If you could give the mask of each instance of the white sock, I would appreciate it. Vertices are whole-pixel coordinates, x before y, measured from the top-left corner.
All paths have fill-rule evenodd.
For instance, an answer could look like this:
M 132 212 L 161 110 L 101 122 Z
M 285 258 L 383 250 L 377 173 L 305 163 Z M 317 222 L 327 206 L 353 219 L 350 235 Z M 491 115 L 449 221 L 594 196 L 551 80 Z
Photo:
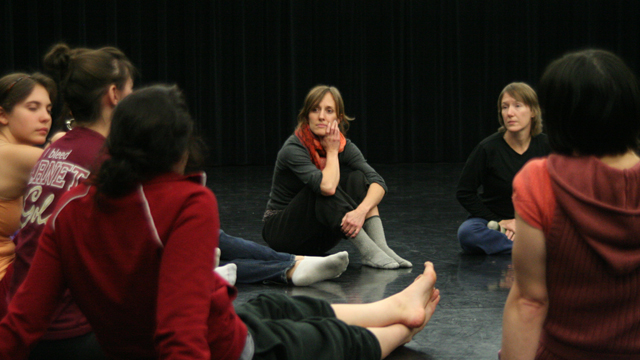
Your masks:
M 216 267 L 214 270 L 217 274 L 227 281 L 230 285 L 235 285 L 237 278 L 237 265 L 233 263 L 230 263 L 223 266 Z
M 307 286 L 311 284 L 340 276 L 346 269 L 349 263 L 348 254 L 345 250 L 338 253 L 324 257 L 306 256 L 300 261 L 292 276 L 292 283 L 297 286 Z
M 358 232 L 355 238 L 351 238 L 350 240 L 358 249 L 361 255 L 363 264 L 374 268 L 391 269 L 395 269 L 399 267 L 399 263 L 388 255 L 376 245 L 372 239 L 368 235 L 364 228 Z
M 385 235 L 381 220 L 379 216 L 373 216 L 368 219 L 364 222 L 363 228 L 376 245 L 389 256 L 397 262 L 401 268 L 408 268 L 412 267 L 412 263 L 402 258 L 393 251 L 387 244 Z

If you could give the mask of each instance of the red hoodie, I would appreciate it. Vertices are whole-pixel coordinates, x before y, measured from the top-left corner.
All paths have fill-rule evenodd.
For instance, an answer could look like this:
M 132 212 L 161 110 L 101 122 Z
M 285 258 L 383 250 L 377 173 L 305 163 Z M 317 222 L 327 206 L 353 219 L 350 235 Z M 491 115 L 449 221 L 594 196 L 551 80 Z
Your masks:
M 527 164 L 514 180 L 514 206 L 519 215 L 529 224 L 543 231 L 546 239 L 547 263 L 547 286 L 549 298 L 549 308 L 540 344 L 556 355 L 569 359 L 581 357 L 603 359 L 637 359 L 640 355 L 640 164 L 625 170 L 614 169 L 594 157 L 572 157 L 552 155 L 547 159 L 534 160 Z
M 137 190 L 121 198 L 105 200 L 99 207 L 94 200 L 95 188 L 82 183 L 64 195 L 46 225 L 28 275 L 9 306 L 9 313 L 0 324 L 0 359 L 14 359 L 23 357 L 28 349 L 46 330 L 65 288 L 69 289 L 74 300 L 91 324 L 107 356 L 119 359 L 237 359 L 242 351 L 247 334 L 246 327 L 235 313 L 232 303 L 237 291 L 212 271 L 219 224 L 216 200 L 212 192 L 199 182 L 199 177 L 186 177 L 171 173 L 160 176 L 139 186 Z

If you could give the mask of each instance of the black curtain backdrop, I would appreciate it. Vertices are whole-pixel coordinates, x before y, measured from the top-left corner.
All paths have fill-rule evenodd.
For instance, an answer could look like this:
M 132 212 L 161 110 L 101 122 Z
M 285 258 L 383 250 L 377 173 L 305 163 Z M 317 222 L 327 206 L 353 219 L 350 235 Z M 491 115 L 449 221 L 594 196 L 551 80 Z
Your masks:
M 591 47 L 605 48 L 619 54 L 635 72 L 640 67 L 639 39 L 640 1 L 553 0 L 521 1 L 475 0 L 365 0 L 322 1 L 234 0 L 185 1 L 2 0 L 0 55 L 2 73 L 39 70 L 48 47 L 61 40 L 73 46 L 116 46 L 124 51 L 143 73 L 136 86 L 158 83 L 177 83 L 185 92 L 201 135 L 210 144 L 210 165 L 272 165 L 278 150 L 295 126 L 295 118 L 308 90 L 316 84 L 335 84 L 344 96 L 347 114 L 356 117 L 348 134 L 372 163 L 463 162 L 476 144 L 497 129 L 497 95 L 508 82 L 525 81 L 535 87 L 547 63 L 568 51 Z

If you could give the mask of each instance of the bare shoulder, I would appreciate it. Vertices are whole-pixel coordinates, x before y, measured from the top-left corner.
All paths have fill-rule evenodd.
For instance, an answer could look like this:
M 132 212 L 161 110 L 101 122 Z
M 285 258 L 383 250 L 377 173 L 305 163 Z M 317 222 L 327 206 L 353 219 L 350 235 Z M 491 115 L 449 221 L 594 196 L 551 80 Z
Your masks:
M 34 146 L 18 144 L 2 144 L 0 147 L 0 160 L 4 165 L 13 166 L 20 168 L 32 168 L 43 153 L 43 149 Z
M 31 171 L 44 151 L 37 147 L 27 145 L 9 144 L 2 144 L 0 147 L 0 190 L 3 198 L 8 199 L 14 198 L 22 193 L 28 181 Z

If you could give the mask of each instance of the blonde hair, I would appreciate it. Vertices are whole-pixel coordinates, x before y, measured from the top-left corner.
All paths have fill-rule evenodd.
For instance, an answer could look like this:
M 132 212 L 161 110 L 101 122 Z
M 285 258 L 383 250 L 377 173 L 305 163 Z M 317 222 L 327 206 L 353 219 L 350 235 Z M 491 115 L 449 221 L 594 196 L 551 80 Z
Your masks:
M 341 133 L 345 135 L 349 127 L 349 122 L 355 119 L 345 114 L 343 99 L 339 91 L 336 87 L 323 85 L 317 85 L 309 91 L 305 99 L 304 104 L 297 117 L 297 128 L 309 123 L 308 116 L 311 110 L 317 107 L 327 93 L 331 93 L 336 105 L 336 114 L 339 121 L 339 126 Z
M 499 96 L 497 105 L 498 109 L 498 117 L 500 125 L 498 131 L 502 133 L 506 131 L 506 129 L 502 115 L 502 102 L 504 94 L 508 94 L 518 101 L 527 105 L 534 115 L 532 119 L 532 123 L 530 131 L 530 136 L 535 136 L 541 133 L 543 128 L 542 118 L 542 114 L 537 95 L 535 91 L 528 84 L 521 82 L 514 82 L 507 85 L 502 91 Z

